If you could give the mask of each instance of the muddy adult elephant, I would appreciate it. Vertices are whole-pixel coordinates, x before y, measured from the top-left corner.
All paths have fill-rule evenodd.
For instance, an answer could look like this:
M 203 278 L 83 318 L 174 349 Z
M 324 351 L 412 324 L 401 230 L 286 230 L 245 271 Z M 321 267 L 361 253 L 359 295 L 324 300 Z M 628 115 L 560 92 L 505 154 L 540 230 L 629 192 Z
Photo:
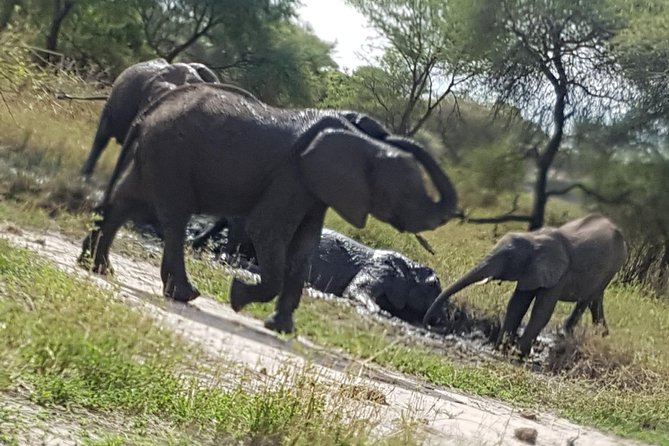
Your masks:
M 534 303 L 529 321 L 522 335 L 517 341 L 521 356 L 529 354 L 532 344 L 540 332 L 548 323 L 558 300 L 576 303 L 572 312 L 563 325 L 565 334 L 570 334 L 586 308 L 590 309 L 593 323 L 604 325 L 604 335 L 608 333 L 603 310 L 603 300 L 604 290 L 625 261 L 626 249 L 622 234 L 610 220 L 598 214 L 592 214 L 555 228 L 547 227 L 533 232 L 519 233 L 510 233 L 501 238 L 492 251 L 467 273 L 441 293 L 425 316 L 424 323 L 428 326 L 438 310 L 453 294 L 474 283 L 486 279 L 495 279 L 518 282 L 509 302 L 503 324 L 497 340 L 498 347 L 508 333 L 512 342 L 516 341 L 517 330 L 532 301 Z
M 91 150 L 80 173 L 86 177 L 91 175 L 98 159 L 111 138 L 115 138 L 119 145 L 123 143 L 132 122 L 141 109 L 162 93 L 177 86 L 189 83 L 218 82 L 216 74 L 203 64 L 197 63 L 180 63 L 170 64 L 166 60 L 159 58 L 135 64 L 125 69 L 117 78 L 113 84 L 110 94 L 100 116 L 97 129 Z
M 164 296 L 186 302 L 200 295 L 185 272 L 183 247 L 185 227 L 191 214 L 246 217 L 246 230 L 253 241 L 261 273 L 261 282 L 253 286 L 234 279 L 230 290 L 231 305 L 237 312 L 250 302 L 269 302 L 278 294 L 275 312 L 264 322 L 267 327 L 282 332 L 293 331 L 293 312 L 298 306 L 309 260 L 319 240 L 326 208 L 331 207 L 355 227 L 363 227 L 369 213 L 401 231 L 417 232 L 435 228 L 453 216 L 457 208 L 457 195 L 449 179 L 428 153 L 412 141 L 398 138 L 392 145 L 371 138 L 358 130 L 348 121 L 327 111 L 278 109 L 213 84 L 184 85 L 164 94 L 140 114 L 128 135 L 100 209 L 101 217 L 83 243 L 80 261 L 101 274 L 109 269 L 109 250 L 117 229 L 134 214 L 142 214 L 148 209 L 154 210 L 163 229 L 165 244 L 161 267 Z M 432 199 L 425 186 L 421 165 L 440 195 L 436 201 Z

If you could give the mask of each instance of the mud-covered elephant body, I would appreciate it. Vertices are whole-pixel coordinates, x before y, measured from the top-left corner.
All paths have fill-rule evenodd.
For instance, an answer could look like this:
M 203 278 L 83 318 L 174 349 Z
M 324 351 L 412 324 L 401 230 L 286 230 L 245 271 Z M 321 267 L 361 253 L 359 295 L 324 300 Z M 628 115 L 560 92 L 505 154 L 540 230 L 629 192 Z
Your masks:
M 601 324 L 607 332 L 603 309 L 604 290 L 624 263 L 626 256 L 625 242 L 619 229 L 608 219 L 598 214 L 591 215 L 569 222 L 558 228 L 547 227 L 533 232 L 519 233 L 510 233 L 501 238 L 489 254 L 462 277 L 442 292 L 423 320 L 428 325 L 436 311 L 451 295 L 472 284 L 487 279 L 515 281 L 517 285 L 508 305 L 507 310 L 497 343 L 501 343 L 507 333 L 514 342 L 520 324 L 530 305 L 534 301 L 530 319 L 522 335 L 517 341 L 522 355 L 528 355 L 534 340 L 549 321 L 558 300 L 577 303 L 564 325 L 564 331 L 569 335 L 585 310 L 589 307 L 594 324 Z
M 189 83 L 218 82 L 216 75 L 205 65 L 197 63 L 177 63 L 171 64 L 161 58 L 138 63 L 127 68 L 118 76 L 114 82 L 108 99 L 100 116 L 96 133 L 91 150 L 81 172 L 85 176 L 91 175 L 97 161 L 110 139 L 114 138 L 119 144 L 123 144 L 133 120 L 141 110 L 159 95 L 172 88 Z
M 163 229 L 165 242 L 161 271 L 165 295 L 181 301 L 191 300 L 199 294 L 187 278 L 183 255 L 184 230 L 191 214 L 203 214 L 218 217 L 244 217 L 246 230 L 253 242 L 261 273 L 261 283 L 253 286 L 233 279 L 230 296 L 232 307 L 238 311 L 250 302 L 268 302 L 278 295 L 276 310 L 266 321 L 267 326 L 278 331 L 290 332 L 293 328 L 292 313 L 298 305 L 310 258 L 318 243 L 327 207 L 332 207 L 351 224 L 362 228 L 369 213 L 400 230 L 415 232 L 436 228 L 455 214 L 458 197 L 448 178 L 427 152 L 409 140 L 399 139 L 392 145 L 371 138 L 340 117 L 320 110 L 294 110 L 278 109 L 213 84 L 196 84 L 179 87 L 163 95 L 140 114 L 128 135 L 100 210 L 102 218 L 83 243 L 81 261 L 92 258 L 94 271 L 103 272 L 109 267 L 109 248 L 118 228 L 131 217 L 151 210 L 156 214 Z M 441 197 L 434 201 L 423 184 L 422 165 Z
M 433 270 L 410 259 L 396 252 L 388 250 L 377 250 L 361 244 L 333 230 L 324 229 L 316 252 L 312 258 L 308 281 L 311 287 L 317 290 L 360 301 L 371 307 L 377 306 L 391 314 L 409 322 L 419 322 L 441 291 L 439 280 Z
M 430 306 L 441 292 L 439 279 L 431 268 L 420 264 L 394 251 L 371 248 L 333 230 L 324 228 L 315 252 L 312 257 L 307 280 L 310 287 L 316 290 L 361 302 L 373 311 L 380 309 L 409 322 L 420 322 Z M 224 243 L 216 244 L 215 252 L 235 256 L 239 254 L 247 260 L 255 259 L 255 253 L 252 242 L 243 229 L 243 219 L 230 219 Z M 253 272 L 258 272 L 254 265 L 243 263 Z M 226 261 L 232 260 L 226 257 Z

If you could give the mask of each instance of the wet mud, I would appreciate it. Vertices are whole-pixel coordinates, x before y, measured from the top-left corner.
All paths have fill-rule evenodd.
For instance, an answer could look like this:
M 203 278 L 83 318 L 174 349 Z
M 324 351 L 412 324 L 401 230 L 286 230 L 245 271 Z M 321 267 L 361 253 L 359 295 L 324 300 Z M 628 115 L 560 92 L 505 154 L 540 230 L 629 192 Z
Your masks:
M 429 329 L 420 324 L 405 321 L 381 309 L 368 299 L 360 300 L 347 299 L 309 288 L 306 293 L 313 298 L 344 301 L 353 306 L 362 317 L 373 319 L 389 327 L 389 335 L 408 345 L 420 345 L 434 351 L 454 356 L 466 361 L 476 362 L 484 358 L 493 358 L 498 360 L 524 364 L 539 372 L 555 373 L 565 368 L 566 364 L 556 366 L 556 362 L 565 360 L 561 353 L 564 349 L 557 334 L 542 334 L 535 343 L 530 356 L 521 361 L 514 350 L 501 351 L 494 348 L 501 324 L 500 319 L 451 302 L 448 307 Z M 232 274 L 252 282 L 258 280 L 259 268 L 251 259 L 246 259 L 243 255 L 228 254 L 227 245 L 227 231 L 225 229 L 210 240 L 206 249 L 200 250 L 195 254 L 201 259 L 224 266 Z M 139 244 L 159 255 L 162 251 L 162 242 L 158 233 L 149 225 L 137 225 L 133 227 Z M 186 239 L 188 244 L 213 221 L 203 217 L 193 217 L 187 228 Z

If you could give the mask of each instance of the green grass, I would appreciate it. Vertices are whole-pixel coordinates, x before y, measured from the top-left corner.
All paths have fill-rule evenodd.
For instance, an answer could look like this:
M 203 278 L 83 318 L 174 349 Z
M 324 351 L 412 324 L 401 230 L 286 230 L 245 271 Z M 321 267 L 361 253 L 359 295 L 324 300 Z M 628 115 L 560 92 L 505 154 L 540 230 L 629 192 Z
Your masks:
M 305 373 L 277 378 L 275 382 L 251 391 L 243 385 L 244 377 L 238 377 L 239 383 L 218 382 L 216 377 L 226 373 L 226 364 L 219 370 L 195 367 L 203 358 L 173 334 L 120 303 L 114 302 L 109 294 L 82 280 L 74 279 L 41 261 L 33 254 L 12 247 L 0 239 L 0 348 L 1 392 L 19 392 L 27 387 L 30 400 L 41 407 L 72 406 L 100 413 L 121 411 L 129 416 L 166 421 L 172 426 L 185 429 L 192 434 L 195 442 L 210 440 L 218 443 L 240 439 L 247 441 L 273 441 L 282 444 L 367 444 L 372 425 L 366 419 L 351 421 L 344 397 L 316 382 Z M 209 373 L 212 377 L 206 380 L 194 378 L 196 371 Z
M 641 288 L 614 284 L 606 291 L 605 310 L 611 334 L 604 340 L 593 334 L 586 316 L 581 324 L 586 329 L 579 349 L 582 357 L 573 367 L 557 375 L 542 374 L 501 359 L 460 359 L 421 343 L 386 324 L 361 317 L 348 305 L 305 298 L 295 316 L 299 334 L 323 345 L 345 351 L 349 355 L 421 377 L 430 382 L 540 410 L 552 410 L 572 420 L 626 436 L 669 446 L 669 302 L 652 298 Z M 172 338 L 144 321 L 122 319 L 132 316 L 119 305 L 107 316 L 108 296 L 78 281 L 73 287 L 53 286 L 37 296 L 49 304 L 38 313 L 26 311 L 25 293 L 12 295 L 13 317 L 19 318 L 10 325 L 2 325 L 0 331 L 13 327 L 20 332 L 11 336 L 0 334 L 0 388 L 15 385 L 18 379 L 30 384 L 33 399 L 47 405 L 66 402 L 105 411 L 114 408 L 144 416 L 165 418 L 177 426 L 197 426 L 221 414 L 231 393 L 212 393 L 218 396 L 193 400 L 205 417 L 200 417 L 186 405 L 182 395 L 194 385 L 167 373 L 186 357 Z M 0 219 L 20 225 L 57 230 L 82 238 L 90 218 L 67 199 L 72 181 L 85 156 L 92 136 L 99 104 L 66 103 L 57 105 L 25 92 L 9 99 L 14 118 L 0 112 L 0 193 L 9 199 L 0 202 Z M 365 229 L 353 229 L 334 213 L 329 211 L 325 224 L 371 246 L 395 249 L 434 268 L 445 286 L 469 268 L 508 230 L 524 230 L 521 224 L 475 226 L 453 222 L 424 235 L 438 254 L 431 256 L 411 235 L 399 233 L 372 218 Z M 503 313 L 512 285 L 491 283 L 466 289 L 453 298 L 484 314 L 498 316 Z M 226 301 L 230 278 L 218 268 L 191 258 L 187 266 L 200 291 Z M 23 252 L 15 251 L 24 270 L 11 272 L 0 284 L 3 294 L 17 277 L 22 277 L 31 285 L 46 282 L 38 276 L 46 269 L 47 282 L 66 283 L 72 279 L 59 275 Z M 553 225 L 582 214 L 583 210 L 552 199 L 546 220 Z M 95 329 L 71 322 L 79 317 L 56 304 L 60 300 L 78 302 L 74 308 L 90 316 Z M 115 388 L 98 389 L 105 383 L 122 382 L 128 375 L 133 388 L 142 388 L 143 398 Z M 130 243 L 116 243 L 114 251 L 156 259 Z M 272 304 L 251 306 L 246 312 L 262 319 L 270 313 Z M 549 329 L 553 329 L 570 311 L 570 305 L 559 304 Z M 116 154 L 113 149 L 107 153 L 98 178 L 104 178 Z M 28 339 L 28 333 L 49 351 L 18 341 L 9 348 L 9 340 Z M 247 417 L 235 425 L 246 432 L 257 432 Z M 39 173 L 36 177 L 3 169 L 3 164 Z M 125 315 L 102 329 L 97 325 L 123 311 Z M 105 368 L 100 371 L 89 366 L 92 357 Z M 237 397 L 245 407 L 258 407 L 256 403 Z M 64 197 L 52 199 L 54 190 L 65 190 Z M 492 210 L 477 210 L 477 215 L 496 213 Z M 114 444 L 118 437 L 109 436 L 106 444 Z M 520 207 L 528 205 L 527 197 L 522 197 Z M 36 322 L 54 319 L 43 327 Z M 86 295 L 86 307 L 81 303 L 82 293 Z M 290 407 L 290 397 L 281 401 Z M 130 333 L 124 328 L 139 326 Z
M 419 343 L 415 337 L 403 338 L 397 329 L 381 322 L 363 318 L 349 305 L 304 297 L 296 315 L 296 326 L 300 335 L 326 346 L 342 350 L 350 355 L 420 377 L 431 383 L 449 386 L 465 392 L 498 398 L 525 407 L 541 410 L 552 410 L 572 420 L 626 436 L 669 446 L 669 346 L 665 341 L 669 335 L 669 306 L 665 302 L 647 297 L 641 289 L 613 284 L 608 290 L 605 300 L 611 335 L 604 340 L 593 334 L 586 334 L 582 348 L 584 356 L 574 369 L 560 375 L 548 376 L 502 360 L 478 359 L 474 362 L 456 360 L 446 351 L 440 352 Z M 229 278 L 219 269 L 201 261 L 191 260 L 188 267 L 201 291 L 228 302 Z M 503 308 L 510 291 L 508 287 L 491 284 L 473 289 L 460 298 L 481 311 L 496 314 Z M 374 224 L 362 231 L 339 227 L 354 236 L 369 243 L 386 237 L 390 246 L 403 246 L 416 257 L 422 256 L 429 263 L 429 254 L 421 254 L 412 237 L 393 233 L 391 229 Z M 481 240 L 481 252 L 491 245 L 479 226 L 454 225 L 436 231 L 453 236 L 454 232 L 468 232 L 472 239 Z M 479 254 L 463 251 L 469 255 L 442 259 L 440 264 L 451 264 L 450 268 L 464 270 Z M 244 311 L 257 318 L 264 318 L 272 311 L 272 304 L 256 304 Z M 555 325 L 569 313 L 570 305 L 561 305 L 553 319 Z M 428 234 L 434 245 L 442 243 L 438 233 Z M 328 222 L 336 221 L 338 217 L 329 215 Z

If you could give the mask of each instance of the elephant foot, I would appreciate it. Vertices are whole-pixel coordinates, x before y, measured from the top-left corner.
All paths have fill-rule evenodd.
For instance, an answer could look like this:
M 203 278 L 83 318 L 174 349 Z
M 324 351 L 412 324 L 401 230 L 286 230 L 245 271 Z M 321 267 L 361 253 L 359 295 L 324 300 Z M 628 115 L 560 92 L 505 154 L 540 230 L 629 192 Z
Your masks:
M 284 333 L 288 334 L 294 332 L 294 326 L 293 319 L 291 314 L 285 315 L 275 311 L 275 312 L 265 319 L 264 324 L 266 328 L 274 331 L 280 333 Z
M 91 249 L 87 247 L 88 238 L 84 241 L 84 245 L 81 253 L 77 260 L 77 262 L 82 268 L 100 275 L 113 275 L 114 271 L 108 259 L 97 257 L 93 258 L 91 254 Z
M 194 238 L 191 243 L 191 248 L 194 250 L 200 250 L 206 248 L 208 241 L 209 237 L 205 237 L 201 235 L 199 236 Z
M 170 276 L 165 285 L 163 293 L 165 297 L 181 302 L 187 302 L 191 301 L 200 296 L 200 292 L 193 286 L 189 282 L 181 283 L 177 283 L 173 281 Z
M 248 304 L 256 302 L 268 302 L 272 300 L 275 294 L 269 294 L 265 297 L 259 296 L 258 285 L 249 285 L 237 279 L 234 279 L 231 285 L 230 292 L 230 301 L 232 309 L 236 312 L 238 312 L 244 308 Z
M 524 359 L 528 357 L 530 354 L 533 342 L 533 340 L 523 339 L 522 337 L 518 340 L 517 345 L 519 352 L 520 359 Z

